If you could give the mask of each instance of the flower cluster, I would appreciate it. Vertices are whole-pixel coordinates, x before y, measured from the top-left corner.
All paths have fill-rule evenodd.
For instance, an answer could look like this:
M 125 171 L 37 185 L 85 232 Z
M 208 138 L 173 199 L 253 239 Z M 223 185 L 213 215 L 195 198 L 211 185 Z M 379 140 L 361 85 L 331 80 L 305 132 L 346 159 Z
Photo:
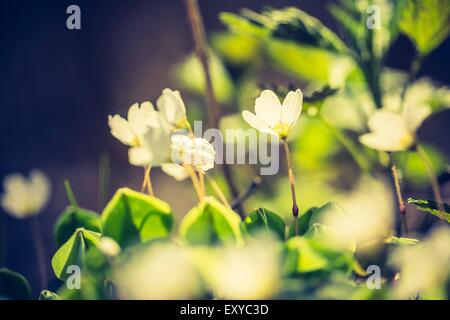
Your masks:
M 189 175 L 182 165 L 191 165 L 197 170 L 203 172 L 214 167 L 215 149 L 206 139 L 193 137 L 186 113 L 186 108 L 179 92 L 169 89 L 164 89 L 156 104 L 157 109 L 149 100 L 140 104 L 136 103 L 129 108 L 127 119 L 123 118 L 119 115 L 109 116 L 108 121 L 112 135 L 129 147 L 129 160 L 132 165 L 145 167 L 149 166 L 154 167 L 160 166 L 163 171 L 177 180 L 184 180 Z

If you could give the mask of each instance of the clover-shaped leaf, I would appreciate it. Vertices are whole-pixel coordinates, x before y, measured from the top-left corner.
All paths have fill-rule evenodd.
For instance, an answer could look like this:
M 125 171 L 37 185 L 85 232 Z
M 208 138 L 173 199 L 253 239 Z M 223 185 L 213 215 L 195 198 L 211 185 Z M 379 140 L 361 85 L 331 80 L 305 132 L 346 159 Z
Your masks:
M 95 232 L 101 233 L 102 229 L 101 225 L 100 216 L 96 213 L 92 211 L 86 209 L 80 208 L 76 206 L 70 205 L 64 211 L 58 219 L 55 224 L 54 229 L 54 234 L 56 242 L 58 246 L 62 246 L 73 234 L 78 228 L 83 228 Z
M 136 243 L 149 241 L 155 239 L 168 237 L 171 231 L 173 224 L 173 216 L 170 206 L 165 202 L 157 198 L 140 193 L 127 188 L 121 188 L 115 194 L 104 210 L 101 216 L 103 228 L 103 235 L 110 237 L 119 243 L 122 248 Z
M 200 244 L 229 243 L 242 243 L 243 239 L 240 227 L 241 220 L 238 214 L 223 205 L 213 197 L 205 197 L 199 204 L 189 211 L 181 222 L 179 230 L 179 235 L 184 242 L 195 245 Z
M 284 240 L 285 236 L 285 223 L 283 219 L 275 213 L 268 210 L 264 208 L 260 208 L 251 212 L 245 219 L 242 223 L 246 231 L 251 235 L 255 235 L 261 232 L 266 232 L 275 235 L 280 239 Z

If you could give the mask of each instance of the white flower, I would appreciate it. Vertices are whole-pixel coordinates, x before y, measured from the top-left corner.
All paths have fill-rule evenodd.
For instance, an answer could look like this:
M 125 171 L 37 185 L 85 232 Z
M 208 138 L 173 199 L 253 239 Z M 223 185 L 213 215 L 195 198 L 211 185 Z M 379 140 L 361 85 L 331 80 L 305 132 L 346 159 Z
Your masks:
M 172 177 L 177 181 L 181 181 L 184 180 L 189 177 L 189 174 L 186 169 L 181 166 L 182 165 L 171 163 L 165 163 L 161 165 L 161 170 L 168 175 Z
M 320 222 L 334 230 L 333 239 L 328 242 L 336 246 L 346 247 L 350 241 L 358 246 L 363 244 L 382 239 L 388 235 L 394 224 L 394 209 L 392 205 L 393 200 L 390 188 L 382 181 L 368 178 L 363 178 L 355 190 L 348 194 L 343 195 L 341 200 L 337 201 L 343 209 L 342 211 L 331 208 L 320 217 Z
M 406 150 L 413 146 L 416 140 L 416 132 L 418 128 L 431 112 L 431 110 L 428 106 L 420 105 L 414 106 L 410 105 L 406 105 L 402 114 L 391 111 L 385 110 L 376 111 L 371 117 L 368 122 L 368 126 L 371 132 L 360 136 L 360 141 L 365 145 L 376 150 L 393 152 Z
M 26 218 L 35 215 L 40 212 L 47 203 L 49 199 L 51 191 L 51 185 L 49 180 L 45 174 L 38 170 L 31 171 L 29 179 L 17 173 L 5 177 L 4 182 L 4 193 L 1 198 L 1 204 L 5 211 L 17 218 Z
M 158 110 L 163 114 L 169 123 L 177 129 L 185 129 L 189 127 L 189 123 L 187 119 L 185 106 L 180 94 L 179 91 L 173 90 L 167 88 L 162 91 L 162 95 L 158 98 L 157 103 Z
M 290 130 L 296 123 L 301 113 L 303 96 L 302 92 L 299 89 L 294 92 L 290 91 L 285 98 L 282 105 L 275 92 L 269 90 L 263 90 L 255 102 L 255 114 L 252 113 L 246 110 L 242 112 L 242 116 L 247 123 L 259 131 L 277 136 L 281 139 L 287 138 Z
M 122 118 L 121 116 L 117 114 L 113 116 L 109 115 L 108 119 L 108 123 L 111 130 L 111 134 L 127 146 L 141 146 L 143 137 L 147 132 L 149 127 L 153 127 L 158 126 L 157 117 L 157 112 L 151 103 L 147 101 L 140 104 L 136 103 L 131 106 L 128 111 L 127 119 Z
M 215 153 L 215 149 L 206 139 L 202 138 L 192 138 L 186 135 L 175 134 L 171 136 L 172 148 L 172 160 L 174 163 L 192 165 L 197 169 L 203 172 L 208 170 L 214 167 Z
M 272 298 L 277 294 L 279 287 L 281 271 L 279 251 L 275 243 L 266 239 L 261 239 L 243 247 L 228 247 L 219 249 L 211 267 L 209 271 L 209 281 L 215 292 L 221 299 L 239 299 L 237 300 L 268 299 Z
M 118 264 L 115 264 L 112 273 L 112 279 L 116 286 L 119 299 L 151 300 L 155 299 L 160 300 L 167 300 L 190 299 L 200 298 L 202 291 L 202 284 L 200 276 L 192 264 L 187 257 L 186 249 L 170 243 L 156 243 L 131 252 L 129 256 Z
M 171 146 L 170 137 L 172 129 L 165 118 L 161 114 L 157 113 L 155 122 L 158 123 L 156 126 L 148 127 L 146 132 L 140 139 L 140 144 L 129 149 L 129 161 L 132 165 L 139 166 L 159 166 L 163 163 L 167 162 L 170 158 Z
M 415 245 L 406 246 L 402 246 L 393 252 L 390 258 L 390 263 L 396 266 L 400 269 L 400 279 L 393 292 L 394 298 L 401 299 L 407 299 L 414 295 L 420 293 L 424 294 L 424 299 L 446 299 L 446 285 L 450 279 L 450 273 L 449 269 L 450 259 L 450 229 L 447 227 L 439 227 L 433 231 L 429 237 Z

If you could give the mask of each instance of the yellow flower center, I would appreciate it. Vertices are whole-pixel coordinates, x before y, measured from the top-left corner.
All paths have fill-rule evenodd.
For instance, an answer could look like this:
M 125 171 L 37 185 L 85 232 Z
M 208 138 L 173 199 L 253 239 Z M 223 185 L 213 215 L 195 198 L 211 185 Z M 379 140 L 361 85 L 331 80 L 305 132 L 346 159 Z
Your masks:
M 284 139 L 287 138 L 290 128 L 290 124 L 280 122 L 273 127 L 274 132 L 278 135 L 280 139 Z
M 130 143 L 132 147 L 139 147 L 141 145 L 139 137 L 136 134 L 131 141 Z

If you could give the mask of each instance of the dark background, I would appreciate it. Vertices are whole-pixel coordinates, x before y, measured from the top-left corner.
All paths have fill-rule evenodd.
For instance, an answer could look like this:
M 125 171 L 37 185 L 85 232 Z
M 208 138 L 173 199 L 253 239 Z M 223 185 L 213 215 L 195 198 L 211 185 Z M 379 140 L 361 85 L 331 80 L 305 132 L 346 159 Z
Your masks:
M 191 51 L 192 45 L 182 0 L 151 1 L 147 0 L 33 1 L 1 1 L 0 11 L 0 179 L 12 172 L 28 173 L 32 168 L 39 168 L 51 177 L 53 188 L 52 199 L 39 219 L 44 231 L 48 265 L 55 248 L 51 231 L 55 220 L 67 204 L 63 184 L 64 179 L 70 180 L 78 201 L 82 206 L 98 211 L 98 163 L 101 152 L 109 153 L 111 165 L 111 178 L 110 191 L 127 184 L 138 189 L 142 174 L 141 170 L 128 164 L 126 149 L 111 136 L 107 124 L 107 114 L 124 113 L 132 103 L 145 100 L 155 101 L 164 87 L 174 87 L 169 71 L 173 64 Z M 320 19 L 332 28 L 337 29 L 326 9 L 327 1 L 247 0 L 219 1 L 199 0 L 207 31 L 224 29 L 218 18 L 218 13 L 222 11 L 237 12 L 242 6 L 258 10 L 265 5 L 277 7 L 296 5 Z M 6 267 L 26 275 L 34 285 L 38 285 L 34 252 L 27 224 L 0 213 L 1 218 L 6 222 L 8 246 Z M 444 84 L 450 84 L 450 43 L 447 39 L 426 61 L 421 72 Z M 172 205 L 177 212 L 194 200 L 188 183 L 175 191 L 168 180 L 157 174 L 154 183 L 158 184 L 158 197 L 171 198 L 175 193 L 179 203 Z M 388 64 L 401 69 L 408 69 L 413 50 L 412 45 L 402 37 L 389 53 Z M 426 138 L 448 151 L 448 116 L 437 123 L 439 130 L 430 126 L 424 128 Z M 68 30 L 66 26 L 66 9 L 71 3 L 81 7 L 82 30 Z

